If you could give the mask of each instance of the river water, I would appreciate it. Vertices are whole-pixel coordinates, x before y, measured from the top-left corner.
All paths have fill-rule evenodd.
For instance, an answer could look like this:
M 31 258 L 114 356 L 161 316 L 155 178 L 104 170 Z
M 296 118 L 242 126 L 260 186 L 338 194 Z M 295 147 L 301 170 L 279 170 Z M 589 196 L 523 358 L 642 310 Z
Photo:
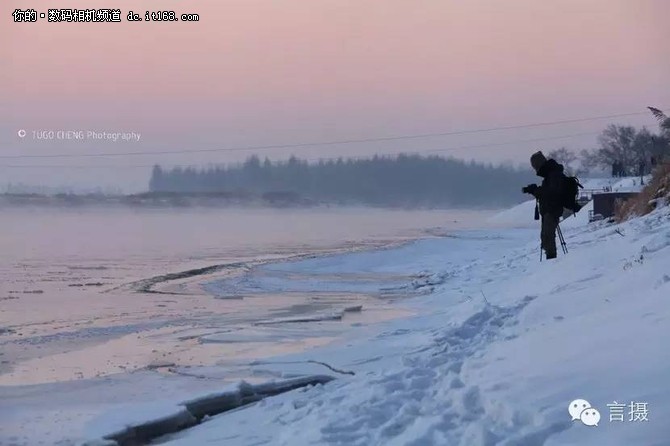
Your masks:
M 403 315 L 363 288 L 356 292 L 322 293 L 317 290 L 284 292 L 272 289 L 264 293 L 222 293 L 228 278 L 238 280 L 259 264 L 305 256 L 383 247 L 422 237 L 438 236 L 446 231 L 481 226 L 489 211 L 437 210 L 389 210 L 364 208 L 177 210 L 78 209 L 41 209 L 3 210 L 0 221 L 0 385 L 40 384 L 98 377 L 135 370 L 232 364 L 330 343 L 348 325 L 325 321 L 316 330 L 297 323 L 279 327 L 276 322 L 297 317 L 304 319 L 362 305 L 367 310 L 347 317 L 350 324 L 372 323 Z M 177 279 L 171 274 L 195 271 Z M 140 288 L 150 278 L 151 288 Z M 197 272 L 217 265 L 222 268 Z M 390 276 L 388 281 L 405 279 Z

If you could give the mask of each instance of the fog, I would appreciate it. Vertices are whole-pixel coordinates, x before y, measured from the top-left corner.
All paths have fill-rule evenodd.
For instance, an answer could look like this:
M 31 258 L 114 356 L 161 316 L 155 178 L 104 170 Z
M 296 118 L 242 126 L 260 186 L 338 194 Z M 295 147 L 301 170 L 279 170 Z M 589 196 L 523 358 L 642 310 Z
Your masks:
M 107 208 L 53 209 L 36 207 L 4 209 L 0 229 L 3 235 L 2 263 L 9 266 L 8 272 L 26 265 L 34 267 L 45 265 L 101 266 L 125 269 L 130 265 L 138 264 L 149 270 L 160 271 L 185 263 L 258 259 L 320 250 L 344 248 L 367 243 L 382 245 L 427 235 L 429 230 L 439 226 L 454 228 L 485 225 L 489 213 L 482 211 L 413 211 L 347 208 L 304 210 L 256 209 L 192 209 L 188 210 Z

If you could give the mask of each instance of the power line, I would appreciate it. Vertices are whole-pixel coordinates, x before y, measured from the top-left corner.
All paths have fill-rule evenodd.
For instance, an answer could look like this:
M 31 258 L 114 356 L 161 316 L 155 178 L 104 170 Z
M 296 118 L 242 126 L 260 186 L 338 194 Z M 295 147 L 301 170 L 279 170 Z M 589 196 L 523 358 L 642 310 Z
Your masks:
M 500 143 L 494 143 L 479 145 L 463 146 L 455 148 L 443 149 L 436 149 L 427 151 L 424 153 L 432 153 L 456 150 L 493 147 L 520 143 L 539 142 L 543 141 L 565 139 L 575 137 L 585 136 L 599 134 L 602 132 L 598 131 L 596 132 L 585 132 L 567 135 L 561 135 L 550 137 L 536 138 L 513 141 Z
M 0 155 L 0 159 L 63 158 L 108 157 L 154 155 L 189 154 L 198 153 L 246 151 L 258 151 L 293 148 L 322 146 L 403 140 L 426 138 L 430 137 L 464 135 L 516 129 L 530 128 L 564 124 L 648 114 L 648 111 L 607 115 L 570 119 L 516 125 L 433 133 L 403 135 L 386 137 L 379 137 L 313 142 L 251 146 L 205 149 L 189 149 L 156 151 L 150 152 L 145 151 L 106 153 L 98 153 L 76 154 L 72 153 L 40 155 Z
M 525 139 L 487 144 L 469 145 L 446 148 L 420 150 L 409 152 L 384 153 L 376 154 L 382 156 L 387 155 L 396 156 L 401 154 L 414 155 L 418 155 L 430 153 L 437 153 L 471 149 L 485 148 L 516 144 L 573 138 L 574 137 L 593 135 L 601 133 L 602 132 L 586 132 L 564 135 L 559 135 L 548 137 Z M 144 165 L 47 165 L 0 165 L 3 168 L 79 168 L 83 169 L 92 168 L 151 168 L 156 164 L 146 164 Z M 336 160 L 343 157 L 339 156 L 335 157 L 301 158 L 307 161 L 321 161 Z M 365 159 L 375 155 L 348 156 L 347 159 Z M 181 167 L 195 167 L 192 165 L 173 165 L 172 168 Z

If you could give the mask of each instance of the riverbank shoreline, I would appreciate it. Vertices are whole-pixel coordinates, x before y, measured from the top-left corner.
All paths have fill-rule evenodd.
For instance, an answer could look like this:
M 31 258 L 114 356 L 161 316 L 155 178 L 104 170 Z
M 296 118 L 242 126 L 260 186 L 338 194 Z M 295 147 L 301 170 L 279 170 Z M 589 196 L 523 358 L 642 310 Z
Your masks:
M 177 251 L 132 248 L 125 256 L 120 246 L 110 248 L 93 234 L 76 230 L 81 224 L 65 215 L 66 234 L 36 241 L 34 252 L 17 246 L 17 256 L 0 269 L 2 296 L 6 296 L 0 314 L 0 353 L 0 391 L 3 402 L 0 413 L 13 409 L 6 425 L 20 435 L 35 413 L 41 413 L 62 431 L 62 438 L 77 438 L 82 421 L 67 421 L 73 412 L 84 420 L 117 406 L 162 398 L 167 389 L 180 387 L 183 398 L 202 391 L 212 391 L 243 380 L 257 384 L 281 376 L 273 371 L 250 372 L 248 364 L 276 356 L 302 352 L 331 343 L 353 328 L 357 329 L 412 314 L 394 307 L 392 300 L 415 293 L 411 289 L 381 296 L 367 290 L 272 290 L 261 294 L 238 289 L 229 296 L 203 288 L 203 284 L 217 284 L 239 279 L 263 277 L 275 266 L 368 252 L 389 252 L 421 239 L 439 237 L 445 232 L 426 217 L 422 228 L 409 220 L 404 233 L 357 237 L 331 242 L 333 235 L 314 245 L 307 236 L 303 242 L 250 249 L 241 245 L 223 255 L 195 246 L 188 256 L 191 237 L 181 242 Z M 361 284 L 390 280 L 404 283 L 414 279 L 402 273 L 373 278 L 356 277 Z M 59 243 L 76 234 L 80 237 L 79 247 L 45 248 L 45 243 Z M 107 396 L 92 406 L 74 401 L 90 401 L 93 391 Z M 442 220 L 441 228 L 462 226 L 471 223 L 451 223 L 436 213 L 432 218 Z M 38 395 L 50 395 L 48 402 Z M 56 253 L 49 258 L 43 251 Z M 46 222 L 38 227 L 50 227 Z

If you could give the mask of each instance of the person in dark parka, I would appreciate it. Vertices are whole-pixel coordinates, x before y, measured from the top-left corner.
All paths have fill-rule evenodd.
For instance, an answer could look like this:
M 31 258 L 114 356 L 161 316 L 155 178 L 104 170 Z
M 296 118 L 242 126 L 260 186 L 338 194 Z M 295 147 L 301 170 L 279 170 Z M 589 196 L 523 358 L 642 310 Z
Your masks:
M 532 184 L 523 188 L 523 192 L 531 194 L 539 201 L 539 213 L 541 217 L 541 246 L 545 253 L 547 259 L 553 259 L 557 257 L 556 239 L 556 232 L 563 209 L 561 194 L 564 167 L 553 159 L 547 159 L 540 150 L 531 156 L 530 161 L 537 175 L 543 178 L 541 185 Z

